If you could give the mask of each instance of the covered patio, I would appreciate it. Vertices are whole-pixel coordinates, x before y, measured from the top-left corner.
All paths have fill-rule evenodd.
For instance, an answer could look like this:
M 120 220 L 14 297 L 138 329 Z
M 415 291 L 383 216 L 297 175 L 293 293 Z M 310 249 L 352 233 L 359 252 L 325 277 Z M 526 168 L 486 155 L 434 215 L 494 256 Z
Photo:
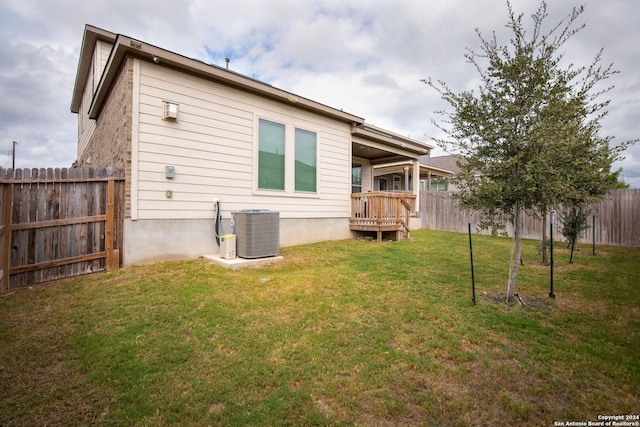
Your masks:
M 420 163 L 420 157 L 428 155 L 433 147 L 423 142 L 389 132 L 372 126 L 352 126 L 352 186 L 350 228 L 352 231 L 375 232 L 378 241 L 382 240 L 383 233 L 393 232 L 392 237 L 397 240 L 410 236 L 411 228 L 417 226 L 419 207 L 419 193 L 430 179 L 432 174 L 446 176 L 451 172 L 429 167 Z

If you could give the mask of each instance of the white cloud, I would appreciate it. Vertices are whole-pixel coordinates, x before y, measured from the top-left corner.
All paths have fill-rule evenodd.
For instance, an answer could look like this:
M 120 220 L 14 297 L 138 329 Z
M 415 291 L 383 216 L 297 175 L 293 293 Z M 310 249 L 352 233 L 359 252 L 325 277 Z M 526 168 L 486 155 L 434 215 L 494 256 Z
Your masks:
M 278 87 L 363 117 L 369 122 L 426 142 L 438 131 L 430 123 L 436 110 L 446 107 L 435 92 L 418 80 L 429 77 L 444 80 L 456 91 L 477 87 L 477 72 L 464 58 L 465 48 L 480 49 L 475 27 L 488 37 L 495 30 L 499 36 L 508 34 L 504 26 L 508 17 L 504 0 L 461 0 L 420 2 L 412 0 L 270 0 L 238 0 L 231 2 L 219 0 L 96 0 L 89 2 L 81 0 L 6 0 L 0 4 L 0 34 L 4 42 L 0 47 L 0 160 L 7 167 L 3 153 L 10 149 L 12 139 L 20 140 L 18 166 L 68 166 L 75 158 L 77 117 L 68 112 L 84 25 L 88 23 L 116 33 L 121 33 L 176 52 L 223 66 L 225 57 L 230 57 L 233 70 L 264 80 Z M 640 14 L 640 4 L 634 0 L 611 0 L 607 2 L 590 2 L 580 20 L 587 25 L 566 47 L 566 59 L 586 66 L 602 46 L 605 50 L 603 60 L 622 72 L 610 80 L 616 87 L 607 95 L 612 101 L 609 115 L 603 122 L 603 134 L 616 136 L 617 142 L 638 137 L 640 90 L 636 76 L 640 58 L 636 45 L 640 32 L 635 20 Z M 634 145 L 621 165 L 627 182 L 640 182 L 640 147 Z M 550 2 L 548 24 L 554 24 L 569 13 L 572 6 L 564 2 Z M 514 3 L 516 13 L 523 12 L 526 21 L 539 5 L 538 0 L 524 0 Z

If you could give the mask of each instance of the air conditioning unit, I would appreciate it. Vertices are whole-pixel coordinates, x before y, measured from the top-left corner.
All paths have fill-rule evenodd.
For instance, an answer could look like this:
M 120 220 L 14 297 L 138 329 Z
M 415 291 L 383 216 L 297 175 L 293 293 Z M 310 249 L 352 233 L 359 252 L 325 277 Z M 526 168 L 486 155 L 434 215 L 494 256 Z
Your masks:
M 266 210 L 258 210 L 254 209 L 232 213 L 233 230 L 236 237 L 236 256 L 243 258 L 260 258 L 279 255 L 279 213 Z

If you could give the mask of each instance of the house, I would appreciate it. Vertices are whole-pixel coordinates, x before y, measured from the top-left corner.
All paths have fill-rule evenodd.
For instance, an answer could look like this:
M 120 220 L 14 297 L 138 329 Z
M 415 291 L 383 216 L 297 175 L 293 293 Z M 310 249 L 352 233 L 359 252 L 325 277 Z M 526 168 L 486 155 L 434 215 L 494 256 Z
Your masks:
M 223 232 L 230 233 L 232 213 L 248 209 L 278 211 L 280 246 L 286 246 L 324 240 L 350 238 L 356 233 L 407 230 L 419 224 L 417 196 L 423 171 L 418 159 L 434 148 L 429 145 L 367 124 L 363 118 L 310 100 L 224 68 L 184 56 L 129 37 L 87 25 L 84 32 L 70 110 L 78 115 L 77 166 L 120 167 L 126 171 L 126 194 L 123 259 L 125 265 L 168 259 L 192 258 L 220 251 L 213 232 L 218 200 Z M 400 177 L 402 193 L 384 193 L 385 206 L 372 190 L 395 188 L 395 175 Z M 394 205 L 402 207 L 407 213 L 391 222 L 386 222 L 388 214 Z M 382 170 L 390 180 L 382 186 Z
M 374 188 L 380 191 L 413 191 L 411 176 L 411 165 L 409 161 L 401 161 L 401 162 L 373 165 L 374 173 Z M 443 181 L 453 173 L 449 170 L 435 166 L 422 159 L 428 156 L 421 156 L 419 163 L 419 191 L 426 191 L 433 188 L 435 183 Z
M 428 164 L 434 169 L 447 171 L 451 174 L 448 176 L 439 175 L 434 177 L 430 182 L 430 184 L 427 188 L 431 191 L 443 191 L 454 192 L 459 191 L 458 187 L 448 179 L 460 172 L 459 162 L 464 161 L 464 157 L 459 154 L 450 154 L 452 155 L 436 156 L 423 156 L 420 160 Z M 475 176 L 479 176 L 476 172 Z

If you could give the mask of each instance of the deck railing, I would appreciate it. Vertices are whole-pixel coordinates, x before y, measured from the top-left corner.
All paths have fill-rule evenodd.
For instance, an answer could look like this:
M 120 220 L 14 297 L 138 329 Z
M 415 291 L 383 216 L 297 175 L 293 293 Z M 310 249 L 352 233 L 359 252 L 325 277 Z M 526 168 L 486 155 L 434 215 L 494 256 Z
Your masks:
M 409 219 L 415 207 L 416 199 L 416 195 L 409 193 L 387 192 L 381 192 L 353 193 L 351 196 L 352 204 L 350 225 L 352 230 L 373 231 L 378 231 L 378 240 L 381 240 L 381 233 L 385 231 L 395 231 L 410 232 L 409 223 Z

